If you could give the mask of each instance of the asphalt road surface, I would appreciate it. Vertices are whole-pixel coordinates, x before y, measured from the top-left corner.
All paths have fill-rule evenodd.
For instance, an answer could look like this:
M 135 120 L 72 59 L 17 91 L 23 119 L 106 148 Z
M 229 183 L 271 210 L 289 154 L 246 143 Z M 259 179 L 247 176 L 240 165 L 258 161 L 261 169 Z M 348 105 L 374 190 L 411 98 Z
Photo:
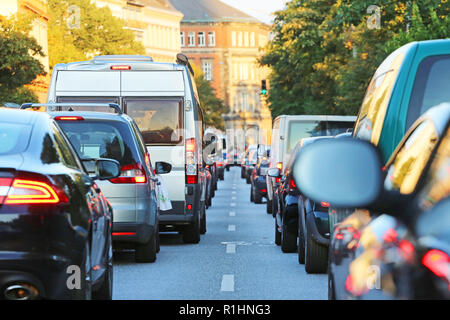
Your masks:
M 207 233 L 201 236 L 200 244 L 191 245 L 183 244 L 181 236 L 176 233 L 161 233 L 161 250 L 154 264 L 135 264 L 133 252 L 120 252 L 115 254 L 114 265 L 114 299 L 155 300 L 280 300 L 327 299 L 327 275 L 307 275 L 303 265 L 298 265 L 296 253 L 284 254 L 274 242 L 274 219 L 265 210 L 265 203 L 257 205 L 250 202 L 250 188 L 240 176 L 240 168 L 232 167 L 229 172 L 225 172 L 225 180 L 218 183 L 218 189 L 210 207 L 207 211 Z

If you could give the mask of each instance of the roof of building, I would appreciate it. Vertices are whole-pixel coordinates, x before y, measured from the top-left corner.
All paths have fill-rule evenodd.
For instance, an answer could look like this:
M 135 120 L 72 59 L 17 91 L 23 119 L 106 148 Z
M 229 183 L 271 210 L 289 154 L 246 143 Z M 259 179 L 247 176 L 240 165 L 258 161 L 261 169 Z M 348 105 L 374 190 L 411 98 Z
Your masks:
M 182 12 L 184 15 L 182 22 L 240 22 L 263 23 L 255 18 L 218 0 L 170 0 L 176 9 Z
M 138 5 L 142 5 L 159 9 L 169 11 L 180 13 L 180 11 L 175 8 L 169 0 L 130 0 L 127 2 L 131 3 L 135 3 Z

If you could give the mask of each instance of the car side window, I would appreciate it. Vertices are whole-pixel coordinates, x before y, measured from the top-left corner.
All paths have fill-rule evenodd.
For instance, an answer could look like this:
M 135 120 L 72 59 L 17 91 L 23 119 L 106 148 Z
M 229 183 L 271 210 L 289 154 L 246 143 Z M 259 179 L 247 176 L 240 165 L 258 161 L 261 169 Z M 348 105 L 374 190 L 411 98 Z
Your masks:
M 403 194 L 410 194 L 415 190 L 418 182 L 425 168 L 438 141 L 438 136 L 432 120 L 425 120 L 416 127 L 398 150 L 394 157 L 387 163 L 387 175 L 384 183 L 386 190 L 396 190 Z
M 424 179 L 424 186 L 418 195 L 419 205 L 423 210 L 433 207 L 436 203 L 450 195 L 450 128 L 448 128 L 444 137 L 436 152 L 432 163 Z
M 54 123 L 52 129 L 56 145 L 56 150 L 57 148 L 59 155 L 60 153 L 60 158 L 65 165 L 72 168 L 82 171 L 84 171 L 82 166 L 77 159 L 77 157 L 71 149 L 69 145 L 70 142 L 66 139 L 58 128 Z

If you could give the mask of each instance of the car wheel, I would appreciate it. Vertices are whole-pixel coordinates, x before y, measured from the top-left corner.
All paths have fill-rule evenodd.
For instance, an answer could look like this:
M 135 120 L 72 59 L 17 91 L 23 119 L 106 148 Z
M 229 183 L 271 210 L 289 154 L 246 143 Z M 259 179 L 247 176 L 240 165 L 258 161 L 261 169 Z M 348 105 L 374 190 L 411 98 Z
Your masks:
M 278 247 L 281 243 L 281 233 L 279 232 L 277 223 L 276 219 L 274 219 L 275 229 L 275 243 Z
M 296 235 L 288 231 L 288 226 L 283 222 L 281 237 L 281 248 L 284 253 L 286 253 L 295 252 L 295 251 L 297 247 L 297 239 Z
M 299 217 L 298 228 L 298 243 L 297 247 L 298 259 L 299 264 L 304 264 L 305 262 L 305 248 L 303 232 L 303 226 L 302 217 Z
M 328 269 L 328 300 L 336 300 L 336 294 L 335 289 L 333 276 L 332 276 L 329 267 Z
M 152 263 L 156 261 L 157 242 L 156 237 L 156 229 L 155 229 L 148 242 L 143 244 L 138 244 L 136 245 L 135 254 L 135 260 L 136 262 L 145 263 Z
M 226 171 L 230 171 L 230 167 L 228 166 L 226 166 Z M 222 180 L 223 180 L 223 179 L 222 178 Z
M 267 214 L 271 214 L 272 212 L 272 200 L 267 199 L 266 206 L 266 210 Z
M 251 183 L 251 178 L 249 173 L 247 176 L 246 174 L 246 183 L 249 184 Z
M 94 300 L 112 300 L 113 288 L 113 273 L 112 252 L 112 246 L 111 244 L 109 251 L 110 249 L 109 257 L 106 268 L 103 282 L 100 288 L 96 291 L 92 293 L 92 296 Z
M 306 225 L 306 232 L 305 255 L 305 269 L 307 273 L 325 273 L 327 269 L 328 259 L 328 248 L 316 242 L 312 237 L 311 231 Z
M 219 177 L 219 179 L 223 181 L 224 179 L 224 174 L 222 173 Z
M 205 206 L 202 206 L 202 214 L 200 222 L 200 234 L 205 234 L 207 230 L 206 227 L 206 211 Z
M 200 242 L 200 224 L 199 213 L 197 213 L 197 216 L 194 222 L 186 228 L 183 232 L 183 242 L 185 243 L 196 244 Z
M 85 247 L 83 260 L 82 265 L 84 265 L 81 276 L 81 279 L 85 279 L 82 283 L 81 289 L 81 295 L 80 300 L 91 300 L 92 298 L 92 278 L 91 269 L 92 271 L 91 260 L 90 246 L 87 240 Z
M 254 202 L 257 204 L 261 204 L 262 202 L 262 196 L 255 188 L 254 191 Z
M 157 225 L 157 230 L 156 235 L 157 245 L 156 250 L 157 248 L 156 252 L 159 253 L 160 251 L 160 240 L 159 227 L 159 223 L 155 224 Z
M 278 209 L 278 204 L 277 199 L 275 193 L 272 200 L 272 215 L 275 219 Z
M 241 178 L 243 178 L 244 180 L 245 176 L 245 171 L 244 167 L 241 167 Z

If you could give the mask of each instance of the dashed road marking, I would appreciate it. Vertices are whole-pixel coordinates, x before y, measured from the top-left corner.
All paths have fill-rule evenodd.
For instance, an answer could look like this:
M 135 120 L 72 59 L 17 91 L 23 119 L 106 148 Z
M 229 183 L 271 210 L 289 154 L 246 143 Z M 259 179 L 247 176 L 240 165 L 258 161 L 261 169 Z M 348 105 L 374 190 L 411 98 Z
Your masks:
M 228 227 L 228 231 L 235 231 L 236 230 L 236 226 L 234 225 L 229 225 Z
M 232 217 L 236 216 L 236 213 L 234 211 L 230 211 L 229 214 L 230 217 Z
M 226 292 L 234 292 L 234 283 L 235 285 L 234 275 L 230 274 L 232 275 L 223 275 L 221 285 L 221 290 L 219 291 Z
M 236 244 L 232 243 L 230 243 L 226 245 L 226 253 L 228 254 L 232 254 L 236 253 Z
M 231 203 L 230 205 L 231 207 L 235 207 L 236 205 L 236 203 Z

